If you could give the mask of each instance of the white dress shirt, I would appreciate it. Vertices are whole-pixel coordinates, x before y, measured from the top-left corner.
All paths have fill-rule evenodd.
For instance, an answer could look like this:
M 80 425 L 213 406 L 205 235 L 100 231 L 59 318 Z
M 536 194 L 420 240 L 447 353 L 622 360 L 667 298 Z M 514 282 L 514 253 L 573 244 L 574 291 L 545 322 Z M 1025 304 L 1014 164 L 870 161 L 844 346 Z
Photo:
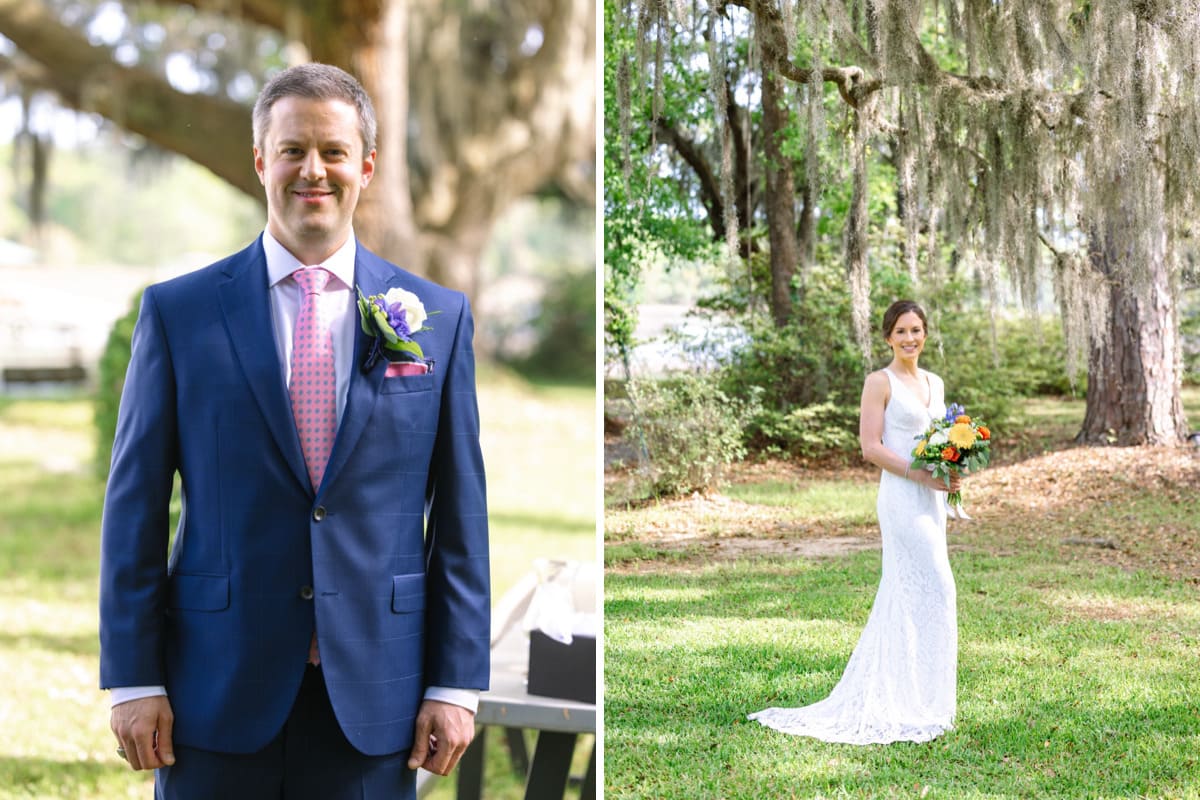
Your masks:
M 294 328 L 302 300 L 299 285 L 290 277 L 294 271 L 309 266 L 321 266 L 333 275 L 322 294 L 341 299 L 337 302 L 325 304 L 331 314 L 336 386 L 336 409 L 339 426 L 344 411 L 353 363 L 355 328 L 358 323 L 357 294 L 354 283 L 356 247 L 356 240 L 352 232 L 345 243 L 324 262 L 318 265 L 304 265 L 266 230 L 262 239 L 265 253 L 273 334 L 285 384 L 290 384 L 290 367 Z M 425 699 L 454 704 L 475 712 L 478 706 L 479 690 L 430 686 L 426 688 Z M 113 706 L 140 698 L 167 694 L 165 687 L 160 686 L 112 687 L 111 698 Z

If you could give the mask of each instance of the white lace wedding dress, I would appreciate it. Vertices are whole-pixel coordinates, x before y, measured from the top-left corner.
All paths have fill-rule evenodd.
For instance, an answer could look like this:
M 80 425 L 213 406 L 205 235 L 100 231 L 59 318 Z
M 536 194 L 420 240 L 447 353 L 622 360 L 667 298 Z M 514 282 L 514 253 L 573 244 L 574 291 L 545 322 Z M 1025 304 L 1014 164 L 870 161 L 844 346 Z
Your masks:
M 882 576 L 868 621 L 842 677 L 826 699 L 802 708 L 768 708 L 749 717 L 784 733 L 816 737 L 824 741 L 857 744 L 931 740 L 951 728 L 955 712 L 957 644 L 956 591 L 947 555 L 945 495 L 883 470 L 876 503 L 882 537 Z M 892 395 L 885 409 L 883 441 L 888 449 L 909 458 L 917 435 L 925 430 L 931 420 L 945 415 L 944 386 L 939 376 L 923 371 L 930 387 L 930 403 L 927 408 L 904 383 L 887 370 Z

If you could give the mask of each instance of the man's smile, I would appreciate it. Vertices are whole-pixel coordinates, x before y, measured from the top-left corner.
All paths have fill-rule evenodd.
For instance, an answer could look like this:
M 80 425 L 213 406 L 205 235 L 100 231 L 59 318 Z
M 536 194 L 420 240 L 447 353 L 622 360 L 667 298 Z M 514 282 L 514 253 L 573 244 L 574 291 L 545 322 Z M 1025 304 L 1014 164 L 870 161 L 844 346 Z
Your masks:
M 317 203 L 328 197 L 332 197 L 335 193 L 331 190 L 325 189 L 294 189 L 293 194 L 304 201 L 312 203 Z

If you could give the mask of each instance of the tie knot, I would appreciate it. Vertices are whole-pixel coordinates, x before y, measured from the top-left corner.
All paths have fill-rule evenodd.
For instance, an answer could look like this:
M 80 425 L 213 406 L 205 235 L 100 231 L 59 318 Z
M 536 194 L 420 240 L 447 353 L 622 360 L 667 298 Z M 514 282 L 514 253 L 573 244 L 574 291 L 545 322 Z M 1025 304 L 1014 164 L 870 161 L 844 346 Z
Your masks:
M 305 294 L 319 294 L 324 290 L 333 274 L 321 267 L 305 267 L 292 272 L 292 276 Z

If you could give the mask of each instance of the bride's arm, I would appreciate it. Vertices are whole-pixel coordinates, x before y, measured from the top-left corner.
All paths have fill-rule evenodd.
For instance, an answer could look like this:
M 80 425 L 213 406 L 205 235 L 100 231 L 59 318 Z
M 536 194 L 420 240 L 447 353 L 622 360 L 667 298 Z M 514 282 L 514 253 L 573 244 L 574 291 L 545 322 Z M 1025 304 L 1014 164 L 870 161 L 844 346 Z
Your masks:
M 882 469 L 939 491 L 947 491 L 945 484 L 923 469 L 909 469 L 910 460 L 892 451 L 883 445 L 884 413 L 890 392 L 890 386 L 886 375 L 880 371 L 868 375 L 864 385 L 860 408 L 860 446 L 864 459 Z

